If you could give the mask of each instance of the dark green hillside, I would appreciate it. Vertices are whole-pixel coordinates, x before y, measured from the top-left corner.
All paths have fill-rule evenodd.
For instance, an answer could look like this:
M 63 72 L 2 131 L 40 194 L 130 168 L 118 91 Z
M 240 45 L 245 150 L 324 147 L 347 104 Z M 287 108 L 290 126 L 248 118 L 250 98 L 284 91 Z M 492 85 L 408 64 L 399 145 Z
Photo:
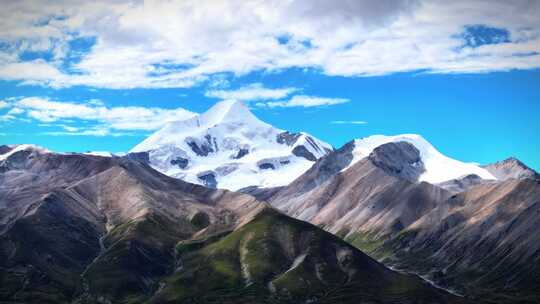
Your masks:
M 163 287 L 152 299 L 151 303 L 298 303 L 308 301 L 312 303 L 460 303 L 459 299 L 425 285 L 416 278 L 397 274 L 385 268 L 361 252 L 334 236 L 310 224 L 290 218 L 268 207 L 262 211 L 251 221 L 236 231 L 212 240 L 182 241 L 177 246 L 177 271 L 165 280 Z

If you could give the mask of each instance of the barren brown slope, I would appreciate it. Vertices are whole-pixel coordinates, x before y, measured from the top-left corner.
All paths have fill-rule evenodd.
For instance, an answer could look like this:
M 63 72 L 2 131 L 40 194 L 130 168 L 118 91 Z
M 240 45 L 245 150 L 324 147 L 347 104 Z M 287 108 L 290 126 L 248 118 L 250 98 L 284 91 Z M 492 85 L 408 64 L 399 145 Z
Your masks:
M 111 158 L 83 155 L 65 155 L 45 152 L 31 147 L 24 150 L 17 151 L 5 159 L 0 161 L 0 235 L 4 232 L 20 217 L 24 214 L 31 204 L 54 189 L 66 188 L 72 183 L 110 168 L 115 161 Z
M 345 236 L 352 236 L 356 233 L 372 234 L 382 236 L 396 233 L 407 227 L 436 206 L 438 202 L 442 201 L 451 195 L 445 190 L 427 183 L 415 183 L 398 176 L 407 169 L 392 170 L 393 160 L 381 163 L 381 154 L 386 155 L 387 149 L 393 152 L 397 144 L 391 143 L 377 148 L 371 156 L 361 160 L 343 172 L 338 171 L 323 180 L 317 180 L 317 172 L 324 167 L 315 165 L 304 175 L 271 197 L 270 201 L 272 205 L 292 216 L 319 225 L 332 232 Z
M 464 303 L 465 300 L 432 287 L 415 277 L 395 273 L 338 238 L 313 225 L 290 218 L 248 195 L 197 186 L 162 175 L 144 164 L 120 158 L 107 158 L 75 154 L 65 155 L 29 151 L 15 159 L 7 158 L 3 164 L 2 180 L 12 175 L 25 180 L 25 184 L 5 183 L 0 191 L 1 198 L 10 197 L 13 201 L 0 201 L 5 208 L 22 205 L 0 236 L 0 302 L 17 303 L 140 303 L 148 301 L 181 303 L 293 303 L 309 301 L 315 303 L 354 303 L 363 302 L 388 303 Z
M 2 186 L 0 190 L 0 206 L 2 210 L 3 231 L 0 235 L 0 299 L 19 302 L 52 303 L 64 302 L 79 296 L 91 300 L 97 295 L 114 298 L 153 292 L 159 278 L 170 272 L 174 262 L 172 251 L 177 241 L 197 235 L 203 235 L 232 229 L 263 204 L 246 195 L 219 190 L 213 190 L 183 182 L 163 175 L 143 164 L 118 158 L 108 158 L 76 154 L 60 155 L 32 149 L 15 153 L 0 163 Z M 111 276 L 111 281 L 103 280 Z
M 390 170 L 375 163 L 371 156 L 360 161 L 348 169 L 320 179 L 317 172 L 327 166 L 322 159 L 305 174 L 290 185 L 269 197 L 271 204 L 295 217 L 310 221 L 344 238 L 365 252 L 389 265 L 426 276 L 439 284 L 466 294 L 503 303 L 537 303 L 540 298 L 539 282 L 540 274 L 539 264 L 540 242 L 539 235 L 536 231 L 540 221 L 539 181 L 525 177 L 498 182 L 492 181 L 468 185 L 458 194 L 450 193 L 436 186 L 423 183 L 412 183 L 399 176 L 400 170 Z
M 538 303 L 540 299 L 540 236 L 537 232 L 540 224 L 540 183 L 536 180 L 526 179 L 520 180 L 512 179 L 501 183 L 480 185 L 452 197 L 402 232 L 398 237 L 386 242 L 374 255 L 392 251 L 394 255 L 385 262 L 431 276 L 441 284 L 460 289 L 464 293 L 483 296 L 492 295 L 494 302 L 509 303 Z

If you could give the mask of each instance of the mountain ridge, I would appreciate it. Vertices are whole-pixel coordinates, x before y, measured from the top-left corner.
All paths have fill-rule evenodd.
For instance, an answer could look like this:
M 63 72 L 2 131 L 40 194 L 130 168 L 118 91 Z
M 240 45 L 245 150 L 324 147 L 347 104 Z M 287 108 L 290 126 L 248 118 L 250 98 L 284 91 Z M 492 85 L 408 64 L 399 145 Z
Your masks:
M 305 301 L 355 303 L 360 298 L 386 303 L 419 301 L 433 303 L 467 303 L 466 299 L 459 298 L 429 285 L 415 277 L 393 272 L 345 242 L 313 225 L 293 219 L 248 195 L 191 184 L 159 173 L 143 162 L 121 157 L 108 157 L 80 154 L 58 154 L 30 148 L 13 153 L 0 162 L 0 210 L 12 210 L 11 214 L 1 213 L 0 221 L 8 224 L 0 236 L 0 300 L 12 303 L 192 303 L 254 303 L 296 303 Z M 17 216 L 11 216 L 18 210 L 22 210 Z
M 417 174 L 419 150 L 412 149 L 410 142 L 388 142 L 372 150 L 370 154 L 351 165 L 351 151 L 355 149 L 351 143 L 318 160 L 311 169 L 287 186 L 266 192 L 261 189 L 253 194 L 260 197 L 264 196 L 272 205 L 293 217 L 311 222 L 341 237 L 378 260 L 394 268 L 422 275 L 439 285 L 479 299 L 488 299 L 494 303 L 536 303 L 538 292 L 535 288 L 535 277 L 540 271 L 530 265 L 535 263 L 540 257 L 533 231 L 540 220 L 540 213 L 535 212 L 539 205 L 535 198 L 540 188 L 538 180 L 526 177 L 497 180 L 485 180 L 476 175 L 450 181 L 449 185 L 431 184 L 411 178 L 410 170 Z M 493 270 L 484 274 L 487 269 Z

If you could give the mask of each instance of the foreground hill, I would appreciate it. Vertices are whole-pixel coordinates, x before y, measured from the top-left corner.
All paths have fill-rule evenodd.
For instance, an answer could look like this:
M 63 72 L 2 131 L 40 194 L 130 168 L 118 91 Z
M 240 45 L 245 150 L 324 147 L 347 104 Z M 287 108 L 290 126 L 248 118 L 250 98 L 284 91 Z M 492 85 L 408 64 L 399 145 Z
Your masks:
M 174 258 L 171 252 L 177 241 L 196 235 L 231 229 L 239 223 L 240 218 L 260 205 L 253 198 L 221 190 L 214 190 L 176 180 L 163 175 L 144 164 L 119 158 L 111 158 L 74 154 L 61 155 L 31 148 L 15 152 L 0 163 L 2 186 L 0 190 L 0 207 L 2 211 L 2 232 L 0 236 L 0 266 L 3 270 L 1 276 L 0 298 L 18 300 L 22 302 L 51 302 L 66 301 L 83 292 L 114 298 L 151 292 L 157 285 L 158 278 L 168 273 Z
M 290 218 L 271 208 L 265 208 L 246 224 L 233 232 L 212 239 L 181 242 L 176 247 L 177 257 L 181 262 L 176 272 L 165 280 L 163 287 L 152 299 L 152 303 L 198 303 L 202 302 L 237 303 L 299 303 L 303 302 L 318 303 L 464 303 L 463 299 L 431 287 L 417 277 L 399 274 L 386 268 L 377 262 L 333 235 L 307 223 Z
M 0 202 L 2 230 L 0 234 L 0 301 L 10 303 L 294 303 L 302 302 L 325 303 L 463 303 L 463 299 L 430 286 L 415 276 L 399 274 L 388 269 L 345 242 L 313 225 L 290 218 L 248 195 L 194 185 L 161 174 L 144 163 L 123 158 L 75 154 L 56 154 L 30 146 L 4 147 L 1 151 L 0 170 Z

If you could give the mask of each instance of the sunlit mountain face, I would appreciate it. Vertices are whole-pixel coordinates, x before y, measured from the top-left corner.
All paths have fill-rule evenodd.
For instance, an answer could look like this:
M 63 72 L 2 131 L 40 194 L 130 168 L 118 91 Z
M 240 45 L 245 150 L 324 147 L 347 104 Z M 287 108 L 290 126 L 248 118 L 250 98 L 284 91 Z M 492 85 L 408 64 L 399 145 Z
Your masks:
M 536 1 L 435 1 L 431 0 L 337 1 L 86 1 L 57 2 L 32 0 L 2 2 L 0 13 L 0 303 L 510 303 L 540 303 L 540 240 L 536 228 L 540 223 L 540 68 L 540 3 Z

